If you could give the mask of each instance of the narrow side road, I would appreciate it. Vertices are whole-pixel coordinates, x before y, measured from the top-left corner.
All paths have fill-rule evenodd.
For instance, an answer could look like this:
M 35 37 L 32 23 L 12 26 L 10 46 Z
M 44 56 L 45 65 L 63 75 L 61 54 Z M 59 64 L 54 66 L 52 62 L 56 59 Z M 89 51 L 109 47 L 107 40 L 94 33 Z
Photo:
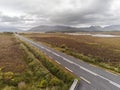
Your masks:
M 120 90 L 120 76 L 113 74 L 102 69 L 88 64 L 89 63 L 84 62 L 81 60 L 77 59 L 73 57 L 60 52 L 53 49 L 40 43 L 37 43 L 29 39 L 17 34 L 14 35 L 18 37 L 22 40 L 34 46 L 35 47 L 36 47 L 44 53 L 51 58 L 57 63 L 64 67 L 68 70 L 76 75 L 81 78 L 81 83 L 77 89 L 78 90 Z

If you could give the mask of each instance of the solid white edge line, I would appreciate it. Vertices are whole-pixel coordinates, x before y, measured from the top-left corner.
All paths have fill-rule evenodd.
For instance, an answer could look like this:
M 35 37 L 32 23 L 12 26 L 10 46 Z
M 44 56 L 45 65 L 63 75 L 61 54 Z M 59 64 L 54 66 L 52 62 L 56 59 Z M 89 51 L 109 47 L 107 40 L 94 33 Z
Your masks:
M 73 71 L 66 67 L 65 67 L 68 71 L 73 72 Z
M 115 86 L 119 88 L 120 88 L 120 84 L 118 84 L 102 76 L 95 73 L 90 70 L 87 69 L 83 67 L 78 64 L 75 63 L 71 61 L 67 61 L 69 60 L 66 58 L 64 58 L 64 60 L 75 65 L 80 67 L 82 69 L 96 76 L 100 76 L 99 77 L 104 79 L 108 81 L 110 81 L 108 82 Z M 24 39 L 33 43 L 35 44 L 37 44 L 32 41 L 28 39 L 21 36 L 17 35 L 18 37 Z M 63 57 L 54 52 L 53 53 L 53 54 L 60 57 Z M 50 52 L 53 52 L 50 50 L 46 48 L 43 48 Z M 73 72 L 73 71 L 66 67 L 65 68 L 67 69 L 72 72 Z
M 112 81 L 110 81 L 108 82 L 115 86 L 119 88 L 120 88 L 120 85 Z
M 119 88 L 120 88 L 120 84 L 119 84 L 108 79 L 100 75 L 98 75 L 99 77 L 105 80 L 110 81 L 108 82 L 115 86 Z
M 95 73 L 90 70 L 83 67 L 78 64 L 75 63 L 71 61 L 68 61 L 70 60 L 59 55 L 59 57 L 63 58 L 63 60 L 64 60 L 77 66 L 78 66 L 85 71 L 90 73 L 96 76 L 98 76 L 103 79 L 108 81 L 113 85 L 119 88 L 120 88 L 120 85 L 102 76 L 97 74 L 98 73 Z M 53 54 L 57 56 L 58 56 L 58 54 L 54 52 L 54 54 L 53 51 L 51 51 Z M 71 72 L 73 72 L 73 71 L 66 67 L 65 68 Z
M 90 84 L 92 83 L 83 77 L 81 75 L 80 78 L 89 84 Z
M 96 76 L 97 74 L 81 66 L 80 65 L 73 62 L 66 58 L 59 55 L 59 57 L 63 58 L 64 60 L 75 65 L 88 72 Z M 51 51 L 51 53 L 52 53 L 57 56 L 58 56 L 58 54 L 54 52 Z
M 83 67 L 79 65 L 79 67 L 85 71 L 90 73 L 94 75 L 95 76 L 99 75 L 95 73 L 90 70 Z

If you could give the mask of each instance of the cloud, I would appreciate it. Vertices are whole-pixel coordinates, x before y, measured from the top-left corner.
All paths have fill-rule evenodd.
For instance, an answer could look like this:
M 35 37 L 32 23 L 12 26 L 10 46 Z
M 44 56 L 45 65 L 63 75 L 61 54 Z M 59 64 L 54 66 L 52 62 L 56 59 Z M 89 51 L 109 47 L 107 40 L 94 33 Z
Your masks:
M 75 6 L 73 10 L 70 8 L 69 8 L 65 11 L 59 12 L 55 15 L 53 16 L 55 17 L 51 17 L 51 20 L 54 22 L 58 23 L 71 24 L 71 25 L 74 24 L 85 24 L 89 23 L 87 24 L 93 23 L 98 21 L 98 22 L 104 19 L 109 16 L 109 7 L 111 6 L 111 2 L 110 1 L 112 0 L 96 0 L 92 1 L 88 6 L 88 3 L 86 7 L 85 5 L 86 5 L 84 2 L 83 6 L 84 4 L 84 8 L 75 8 Z M 89 0 L 83 0 L 87 2 Z
M 103 25 L 116 24 L 120 24 L 119 21 L 120 23 L 120 5 L 119 7 L 120 1 L 118 0 L 0 0 L 0 13 L 1 11 L 0 18 L 0 22 L 18 27 L 27 28 L 25 27 L 29 28 L 33 26 L 44 24 L 53 24 L 51 25 L 58 24 L 69 25 L 73 26 L 88 25 Z

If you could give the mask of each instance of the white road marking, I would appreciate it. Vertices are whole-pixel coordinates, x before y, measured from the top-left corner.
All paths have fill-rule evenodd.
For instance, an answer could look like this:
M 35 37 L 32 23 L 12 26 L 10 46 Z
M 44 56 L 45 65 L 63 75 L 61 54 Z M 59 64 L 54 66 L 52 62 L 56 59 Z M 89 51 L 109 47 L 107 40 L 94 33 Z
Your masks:
M 93 72 L 92 71 L 85 68 L 74 62 L 70 61 L 66 58 L 64 58 L 56 53 L 53 53 L 53 54 L 62 58 L 66 61 L 75 65 L 86 71 L 90 73 L 103 79 L 109 81 L 109 83 L 110 83 L 115 86 L 119 88 L 120 88 L 120 84 L 118 84 L 104 77 Z M 21 36 L 17 35 L 19 38 L 25 39 L 25 40 L 30 42 L 39 47 L 41 45 L 39 45 L 32 41 Z M 50 52 L 54 52 L 46 48 L 43 48 Z M 73 72 L 73 71 L 66 67 L 65 68 L 67 69 L 72 72 Z
M 98 75 L 99 77 L 105 80 L 110 81 L 108 82 L 115 86 L 119 88 L 120 88 L 120 85 L 112 81 L 111 80 L 104 77 L 100 75 Z
M 66 67 L 65 68 L 71 72 L 73 72 L 73 71 Z
M 111 81 L 110 80 L 100 75 L 97 76 L 107 81 Z
M 99 75 L 95 73 L 90 70 L 87 69 L 79 65 L 79 67 L 85 71 L 90 73 L 96 76 Z
M 120 85 L 112 81 L 110 81 L 108 82 L 115 86 L 119 88 L 120 88 Z
M 52 51 L 46 48 L 44 49 L 50 52 Z
M 97 74 L 83 67 L 78 64 L 75 63 L 64 57 L 59 55 L 59 57 L 63 58 L 64 60 L 75 65 L 88 72 L 96 76 Z M 57 53 L 53 52 L 55 53 L 51 52 L 55 55 L 57 55 Z
M 51 59 L 53 58 L 51 56 L 47 56 Z
M 58 62 L 56 63 L 61 64 L 60 62 L 56 61 L 54 62 Z
M 83 77 L 80 77 L 80 78 L 89 84 L 90 84 L 92 83 Z
M 64 60 L 79 67 L 85 71 L 90 73 L 96 76 L 98 76 L 103 79 L 108 81 L 113 85 L 119 88 L 120 88 L 120 85 L 102 76 L 97 74 L 98 73 L 95 73 L 92 71 L 83 67 L 78 64 L 76 64 L 76 63 L 69 60 L 70 59 L 64 58 L 64 57 L 59 55 L 59 57 L 63 58 L 63 60 Z M 57 56 L 58 56 L 58 54 L 54 52 L 53 54 Z M 69 68 L 65 67 L 67 69 L 72 72 L 74 72 L 69 69 Z
M 60 55 L 56 53 L 51 51 L 51 53 L 52 53 L 57 56 L 61 56 Z
M 40 47 L 44 49 L 44 47 L 40 46 Z
M 60 57 L 62 58 L 66 61 L 73 64 L 75 62 L 73 62 L 68 59 L 61 56 Z

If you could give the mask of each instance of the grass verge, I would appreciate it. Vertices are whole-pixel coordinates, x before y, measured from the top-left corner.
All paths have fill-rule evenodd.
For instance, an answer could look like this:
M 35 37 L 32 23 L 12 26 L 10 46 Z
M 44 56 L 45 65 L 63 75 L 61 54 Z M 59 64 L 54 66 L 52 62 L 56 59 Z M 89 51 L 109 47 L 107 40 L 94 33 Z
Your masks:
M 62 46 L 56 46 L 45 42 L 41 42 L 44 44 L 57 50 L 72 56 L 81 60 L 89 63 L 100 67 L 112 72 L 118 74 L 120 74 L 120 67 L 111 65 L 107 63 L 101 61 L 103 60 L 99 57 L 93 57 L 90 55 L 88 55 L 88 56 L 81 53 L 74 52 L 74 51 L 69 48 L 64 44 L 60 45 Z
M 94 56 L 94 58 L 90 55 L 87 56 L 83 54 L 74 52 L 75 51 L 70 50 L 67 46 L 63 45 L 60 46 L 62 47 L 57 47 L 56 49 L 62 52 L 75 57 L 89 63 L 99 66 L 106 69 L 111 70 L 115 72 L 120 73 L 120 67 L 116 67 L 103 62 L 102 61 L 100 57 L 96 57 L 96 59 Z
M 62 89 L 63 90 L 68 90 L 72 83 L 73 83 L 75 76 L 71 73 L 67 71 L 63 68 L 57 64 L 52 60 L 48 57 L 46 56 L 36 48 L 28 44 L 29 43 L 22 42 L 27 48 L 35 57 L 35 58 L 39 60 L 45 68 L 47 68 L 48 71 L 53 75 L 63 82 L 64 84 L 65 85 L 61 86 L 60 90 Z
M 7 67 L 0 67 L 0 90 L 69 90 L 69 88 L 71 85 L 75 77 L 74 75 L 67 71 L 66 71 L 61 67 L 51 60 L 41 52 L 37 49 L 33 47 L 26 43 L 24 43 L 14 37 L 14 35 L 6 33 L 5 34 L 1 34 L 0 39 L 2 40 L 1 43 L 1 47 L 4 47 L 1 56 L 4 61 L 3 66 L 7 65 L 12 64 L 9 68 Z M 21 65 L 25 65 L 25 67 L 23 70 L 21 66 Z M 5 58 L 2 57 L 4 56 Z M 8 69 L 11 68 L 13 69 Z M 8 57 L 9 55 L 9 59 Z M 9 64 L 8 62 L 9 60 Z M 18 70 L 19 68 L 19 72 Z

